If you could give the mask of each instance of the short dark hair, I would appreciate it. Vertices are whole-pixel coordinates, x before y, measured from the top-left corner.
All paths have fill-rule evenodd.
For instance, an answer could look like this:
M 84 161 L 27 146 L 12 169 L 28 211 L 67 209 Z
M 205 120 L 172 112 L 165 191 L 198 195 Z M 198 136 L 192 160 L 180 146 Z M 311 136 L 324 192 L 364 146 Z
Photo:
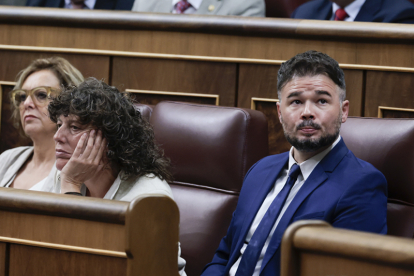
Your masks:
M 295 77 L 313 76 L 320 75 L 325 75 L 328 77 L 342 90 L 340 94 L 340 102 L 344 101 L 346 96 L 346 89 L 344 72 L 339 66 L 338 62 L 326 54 L 312 50 L 297 55 L 282 64 L 278 72 L 278 82 L 277 87 L 279 100 L 281 100 L 281 91 L 285 85 Z
M 78 86 L 72 86 L 67 88 L 49 104 L 48 108 L 51 120 L 56 123 L 60 116 L 76 115 L 79 119 L 79 123 L 86 125 L 91 125 L 102 131 L 103 137 L 105 137 L 108 143 L 108 147 L 107 156 L 111 163 L 119 166 L 125 174 L 125 178 L 131 175 L 141 176 L 151 174 L 168 181 L 173 180 L 169 171 L 169 160 L 164 157 L 162 152 L 158 147 L 155 142 L 153 129 L 147 120 L 143 119 L 140 113 L 134 106 L 127 93 L 122 93 L 116 88 L 94 78 L 88 78 Z

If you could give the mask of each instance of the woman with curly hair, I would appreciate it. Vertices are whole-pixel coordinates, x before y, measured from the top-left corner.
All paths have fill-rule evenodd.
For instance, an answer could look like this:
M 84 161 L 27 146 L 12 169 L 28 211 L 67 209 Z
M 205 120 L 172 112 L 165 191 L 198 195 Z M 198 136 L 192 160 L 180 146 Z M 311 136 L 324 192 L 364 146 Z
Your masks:
M 150 125 L 134 107 L 127 94 L 121 93 L 115 88 L 93 78 L 89 78 L 78 86 L 70 87 L 64 91 L 50 103 L 48 108 L 51 120 L 57 124 L 58 129 L 54 137 L 56 144 L 56 166 L 59 171 L 56 176 L 54 192 L 82 196 L 86 196 L 116 200 L 129 201 L 142 194 L 162 194 L 173 198 L 172 192 L 167 182 L 172 179 L 168 169 L 169 163 L 155 144 L 153 131 Z M 178 248 L 178 268 L 180 275 L 186 275 L 184 271 L 185 261 L 180 256 L 180 248 Z
M 11 94 L 13 124 L 19 131 L 22 135 L 27 136 L 32 140 L 34 146 L 27 146 L 14 148 L 6 151 L 0 155 L 0 187 L 7 187 L 43 191 L 52 191 L 54 182 L 54 177 L 56 170 L 55 165 L 55 144 L 53 138 L 56 131 L 56 124 L 50 121 L 47 106 L 51 98 L 58 95 L 63 87 L 69 85 L 79 85 L 84 79 L 81 73 L 65 59 L 58 57 L 45 58 L 38 59 L 34 61 L 17 75 L 17 82 Z
M 70 87 L 64 91 L 50 103 L 48 108 L 51 120 L 57 124 L 58 129 L 54 137 L 56 145 L 56 166 L 60 173 L 55 186 L 55 192 L 128 201 L 143 193 L 161 193 L 172 197 L 171 189 L 166 181 L 170 180 L 171 176 L 168 170 L 169 163 L 155 144 L 153 131 L 150 125 L 134 107 L 127 95 L 97 79 L 89 78 L 78 86 Z

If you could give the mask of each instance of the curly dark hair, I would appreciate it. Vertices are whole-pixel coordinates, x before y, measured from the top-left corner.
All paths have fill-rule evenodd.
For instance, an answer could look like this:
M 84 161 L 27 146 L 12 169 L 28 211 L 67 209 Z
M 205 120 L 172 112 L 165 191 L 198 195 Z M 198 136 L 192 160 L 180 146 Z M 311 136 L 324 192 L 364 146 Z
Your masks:
M 325 75 L 328 77 L 341 89 L 340 94 L 340 102 L 344 101 L 346 97 L 346 89 L 344 72 L 339 66 L 338 62 L 326 54 L 317 51 L 312 50 L 298 54 L 289 60 L 283 63 L 282 64 L 278 72 L 278 83 L 277 85 L 279 101 L 281 98 L 281 91 L 284 86 L 295 77 L 313 76 L 320 75 Z
M 172 177 L 169 171 L 169 160 L 164 157 L 162 152 L 158 147 L 155 142 L 153 129 L 147 120 L 143 119 L 140 113 L 134 106 L 128 94 L 119 92 L 118 89 L 94 78 L 88 78 L 78 86 L 72 86 L 67 88 L 57 97 L 51 101 L 48 107 L 51 120 L 56 123 L 60 116 L 74 115 L 78 117 L 80 123 L 84 125 L 91 125 L 102 131 L 103 136 L 108 142 L 108 150 L 106 154 L 111 163 L 116 164 L 122 169 L 125 174 L 125 179 L 131 175 L 142 176 L 148 174 L 153 174 L 158 177 L 167 181 L 171 181 Z

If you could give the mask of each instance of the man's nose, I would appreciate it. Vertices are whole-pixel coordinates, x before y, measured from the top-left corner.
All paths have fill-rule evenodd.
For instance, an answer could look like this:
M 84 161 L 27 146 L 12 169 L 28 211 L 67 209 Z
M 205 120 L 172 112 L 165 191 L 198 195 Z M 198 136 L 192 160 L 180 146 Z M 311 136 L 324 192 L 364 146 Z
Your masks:
M 312 103 L 308 101 L 307 100 L 304 104 L 301 116 L 303 120 L 304 119 L 313 119 L 314 117 L 314 112 Z

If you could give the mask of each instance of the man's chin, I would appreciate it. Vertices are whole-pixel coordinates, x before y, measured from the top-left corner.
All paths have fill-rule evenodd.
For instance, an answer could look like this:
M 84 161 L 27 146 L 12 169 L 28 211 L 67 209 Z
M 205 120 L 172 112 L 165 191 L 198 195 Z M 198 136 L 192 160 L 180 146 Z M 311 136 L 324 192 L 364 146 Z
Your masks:
M 316 137 L 311 135 L 310 137 L 305 137 L 301 138 L 293 137 L 286 135 L 285 136 L 289 143 L 296 149 L 303 152 L 314 152 L 326 147 L 329 146 L 334 143 L 337 138 L 339 134 L 338 132 L 338 134 L 325 136 L 323 137 Z

